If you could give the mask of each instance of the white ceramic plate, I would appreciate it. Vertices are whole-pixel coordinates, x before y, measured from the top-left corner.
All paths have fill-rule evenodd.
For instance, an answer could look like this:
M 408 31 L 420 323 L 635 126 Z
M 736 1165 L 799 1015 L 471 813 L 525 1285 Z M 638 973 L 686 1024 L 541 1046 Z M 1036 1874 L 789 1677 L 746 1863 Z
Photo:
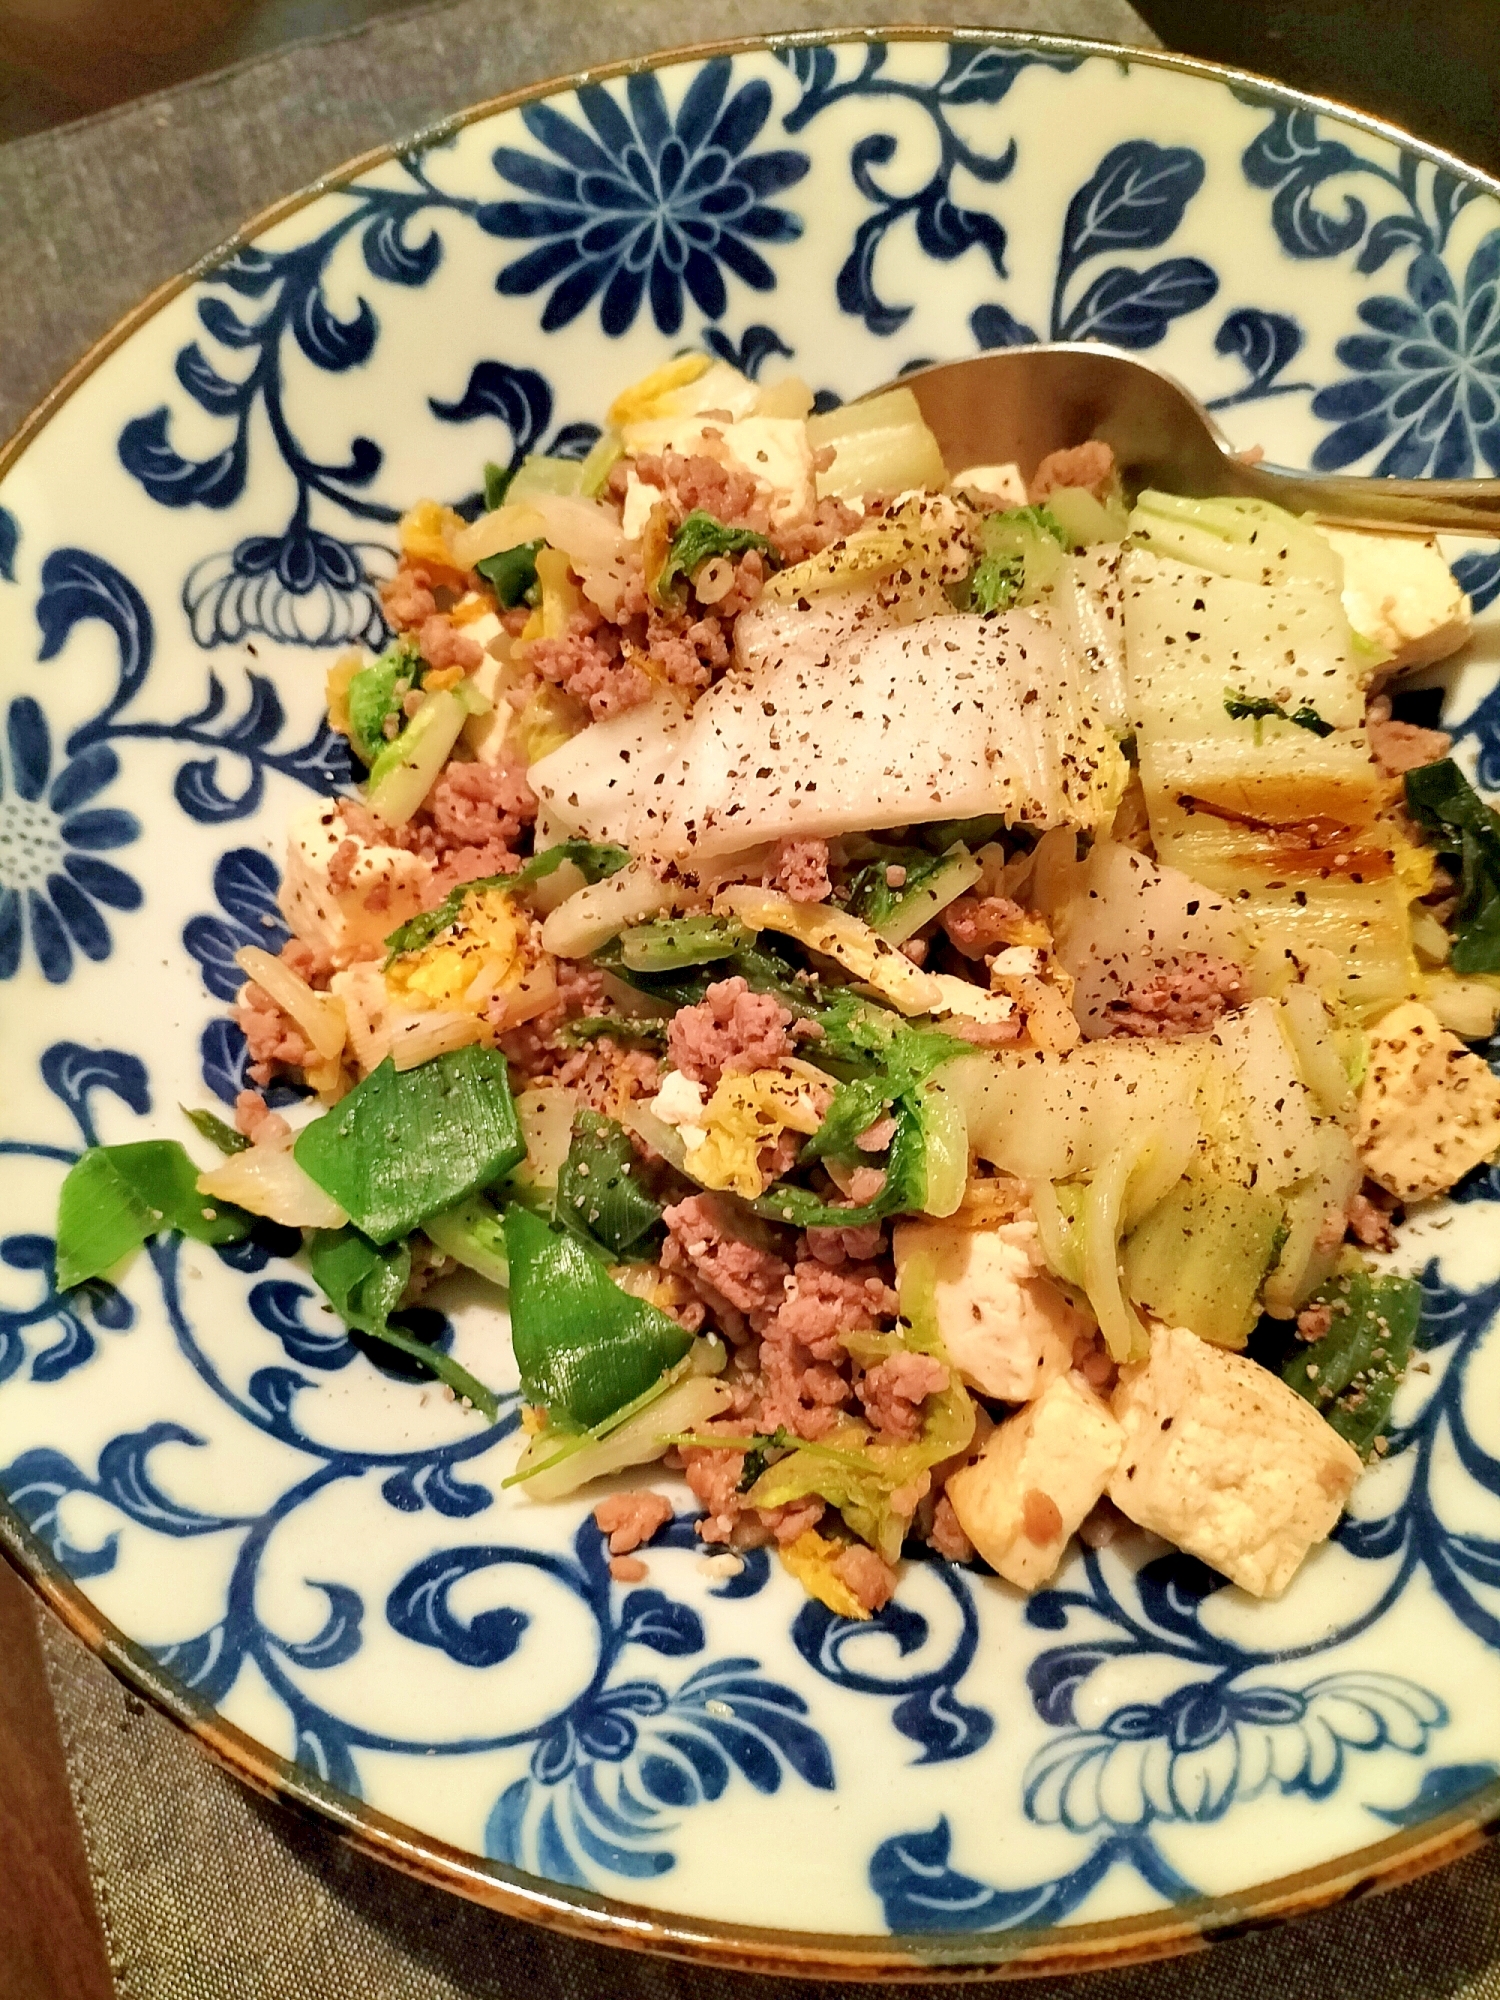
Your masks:
M 223 1016 L 237 947 L 278 942 L 277 867 L 292 808 L 347 775 L 322 719 L 322 672 L 333 649 L 377 638 L 396 515 L 418 495 L 463 500 L 486 460 L 585 446 L 611 394 L 682 345 L 702 342 L 752 372 L 782 356 L 831 397 L 858 393 L 919 361 L 1032 338 L 1099 338 L 1144 351 L 1199 390 L 1235 437 L 1288 464 L 1434 475 L 1500 470 L 1500 203 L 1491 184 L 1378 125 L 1206 67 L 1086 44 L 920 33 L 695 53 L 474 111 L 412 151 L 366 162 L 258 224 L 223 262 L 140 311 L 90 357 L 8 451 L 0 493 L 0 1489 L 7 1548 L 78 1630 L 255 1783 L 313 1803 L 386 1857 L 502 1907 L 625 1940 L 754 1963 L 888 1974 L 942 1965 L 1119 1963 L 1456 1853 L 1500 1802 L 1500 1351 L 1488 1331 L 1500 1294 L 1495 1180 L 1481 1173 L 1414 1243 L 1428 1297 L 1422 1365 L 1402 1389 L 1389 1457 L 1359 1487 L 1352 1516 L 1274 1606 L 1139 1538 L 1081 1556 L 1029 1604 L 981 1571 L 910 1561 L 894 1603 L 868 1626 L 842 1624 L 758 1554 L 731 1583 L 703 1572 L 687 1492 L 641 1586 L 614 1585 L 583 1501 L 545 1509 L 499 1489 L 518 1451 L 513 1371 L 503 1334 L 456 1289 L 445 1301 L 454 1353 L 508 1393 L 493 1430 L 356 1351 L 272 1238 L 222 1254 L 160 1238 L 123 1282 L 59 1298 L 49 1283 L 57 1185 L 82 1143 L 189 1135 L 177 1107 L 233 1099 L 244 1049 Z M 1463 758 L 1500 785 L 1500 710 L 1488 631 L 1448 699 Z M 1477 605 L 1500 592 L 1500 554 L 1454 550 Z

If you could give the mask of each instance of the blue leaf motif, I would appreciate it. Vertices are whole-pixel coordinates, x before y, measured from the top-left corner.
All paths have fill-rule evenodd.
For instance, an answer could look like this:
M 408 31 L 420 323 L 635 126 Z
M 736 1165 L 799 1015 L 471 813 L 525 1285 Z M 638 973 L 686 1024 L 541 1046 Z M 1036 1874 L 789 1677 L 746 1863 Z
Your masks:
M 149 1649 L 157 1662 L 206 1704 L 217 1708 L 228 1694 L 238 1675 L 243 1656 L 241 1649 L 228 1641 L 225 1624 L 220 1622 L 201 1635 L 165 1646 Z
M 1097 339 L 1130 349 L 1145 349 L 1162 341 L 1172 320 L 1198 310 L 1216 295 L 1219 280 L 1211 268 L 1196 258 L 1174 258 L 1138 272 L 1123 266 L 1111 267 L 1094 279 L 1057 329 L 1059 338 L 1067 340 Z
M 1430 236 L 1426 226 L 1417 216 L 1396 214 L 1379 218 L 1373 226 L 1356 262 L 1357 270 L 1367 275 L 1377 272 L 1394 253 L 1407 248 L 1425 248 Z
M 324 1325 L 307 1325 L 302 1315 L 309 1306 L 319 1308 L 317 1296 L 310 1287 L 291 1279 L 274 1279 L 255 1284 L 248 1296 L 249 1309 L 257 1322 L 276 1337 L 291 1361 L 326 1371 L 338 1371 L 353 1361 L 355 1352 L 342 1323 L 323 1307 Z
M 100 1144 L 89 1101 L 94 1090 L 105 1089 L 142 1117 L 149 1113 L 152 1103 L 146 1070 L 139 1058 L 121 1051 L 90 1049 L 76 1043 L 64 1042 L 48 1046 L 40 1060 L 41 1075 L 49 1090 L 70 1110 L 86 1146 Z
M 159 1419 L 140 1431 L 122 1435 L 110 1441 L 100 1452 L 96 1492 L 131 1520 L 158 1533 L 180 1537 L 219 1531 L 225 1521 L 169 1499 L 151 1476 L 146 1465 L 151 1453 L 167 1442 L 202 1447 L 206 1440 L 176 1423 Z
M 1110 149 L 1088 182 L 1074 194 L 1066 215 L 1059 261 L 1058 293 L 1083 261 L 1101 253 L 1158 248 L 1174 234 L 1190 201 L 1202 187 L 1205 171 L 1202 155 L 1187 147 L 1162 148 L 1146 140 L 1131 140 Z
M 701 1651 L 706 1643 L 702 1621 L 690 1607 L 674 1603 L 657 1590 L 634 1590 L 626 1597 L 621 1614 L 621 1635 L 624 1640 L 643 1645 L 668 1656 L 680 1656 Z
M 198 504 L 217 510 L 230 506 L 241 496 L 245 481 L 249 452 L 241 429 L 227 447 L 199 462 L 184 459 L 169 442 L 170 411 L 164 404 L 147 415 L 130 420 L 119 435 L 118 454 L 122 465 L 159 505 L 175 508 Z
M 211 415 L 223 416 L 235 414 L 245 399 L 246 391 L 245 385 L 225 379 L 208 361 L 195 341 L 181 350 L 176 358 L 175 371 L 178 380 L 190 396 Z
M 960 105 L 979 103 L 994 105 L 1002 101 L 1020 74 L 1027 68 L 1041 64 L 1064 73 L 1076 68 L 1079 58 L 1063 56 L 1040 56 L 1028 51 L 957 44 L 950 48 L 945 72 L 937 86 L 937 97 L 943 104 Z
M 384 281 L 414 288 L 425 285 L 438 268 L 442 255 L 442 242 L 434 230 L 415 243 L 407 241 L 406 231 L 410 216 L 399 212 L 388 210 L 378 214 L 362 234 L 361 245 L 366 264 L 372 275 Z
M 737 344 L 721 327 L 708 327 L 704 333 L 704 343 L 711 351 L 752 380 L 756 380 L 766 360 L 775 355 L 790 359 L 795 351 L 769 326 L 757 323 L 747 327 Z
M 20 537 L 20 528 L 15 516 L 9 508 L 0 506 L 0 577 L 9 582 L 16 582 L 15 563 Z
M 1026 1672 L 1027 1686 L 1039 1717 L 1053 1727 L 1071 1726 L 1075 1723 L 1074 1704 L 1078 1691 L 1100 1665 L 1132 1650 L 1128 1641 L 1102 1640 L 1046 1651 L 1035 1658 Z
M 945 1815 L 927 1832 L 898 1835 L 879 1844 L 870 1864 L 869 1879 L 892 1931 L 933 1932 L 1004 1929 L 1023 1924 L 1037 1927 L 1059 1921 L 1085 1898 L 1109 1870 L 1114 1858 L 1112 1848 L 1106 1844 L 1070 1875 L 1026 1889 L 1001 1891 L 951 1868 L 951 1829 Z
M 448 1462 L 429 1463 L 414 1469 L 408 1467 L 390 1475 L 382 1485 L 382 1495 L 391 1506 L 402 1512 L 417 1512 L 426 1504 L 446 1518 L 469 1518 L 493 1505 L 493 1495 L 487 1488 L 474 1482 L 460 1480 Z
M 984 350 L 1035 344 L 1040 338 L 1033 328 L 1020 321 L 999 303 L 985 303 L 976 308 L 970 318 L 971 330 L 978 345 Z
M 378 329 L 377 318 L 367 301 L 360 298 L 354 318 L 341 322 L 329 306 L 320 287 L 304 292 L 290 320 L 298 344 L 311 363 L 327 372 L 344 372 L 367 361 L 374 347 Z
M 97 617 L 114 632 L 119 650 L 120 673 L 115 696 L 94 723 L 75 731 L 67 746 L 70 755 L 92 738 L 142 686 L 153 656 L 154 632 L 150 612 L 138 589 L 110 563 L 85 551 L 61 547 L 43 561 L 36 616 L 44 639 L 37 658 L 45 662 L 59 654 L 78 622 Z
M 1486 609 L 1500 596 L 1500 547 L 1492 550 L 1467 552 L 1453 564 L 1453 575 L 1471 598 L 1476 613 Z
M 332 1718 L 312 1710 L 307 1716 L 299 1719 L 296 1727 L 293 1753 L 294 1761 L 330 1787 L 355 1799 L 363 1798 L 362 1786 L 344 1733 Z
M 237 1024 L 222 1017 L 214 1017 L 204 1030 L 199 1043 L 200 1069 L 206 1086 L 220 1102 L 232 1107 L 240 1091 L 249 1087 L 247 1076 L 248 1054 L 245 1036 Z M 232 996 L 216 994 L 227 999 Z
M 1364 170 L 1368 165 L 1340 141 L 1319 138 L 1317 113 L 1307 109 L 1276 109 L 1268 124 L 1242 155 L 1242 169 L 1249 184 L 1275 192 L 1272 204 L 1272 224 L 1284 251 L 1294 258 L 1319 259 L 1340 255 L 1362 239 L 1368 214 L 1354 195 L 1345 192 L 1342 218 L 1316 206 L 1315 197 L 1325 181 L 1342 174 Z
M 279 1424 L 288 1417 L 297 1393 L 313 1386 L 306 1377 L 289 1368 L 269 1367 L 256 1371 L 249 1380 L 248 1393 L 254 1402 Z
M 0 1487 L 12 1508 L 60 1566 L 75 1578 L 86 1579 L 111 1572 L 118 1557 L 119 1535 L 112 1531 L 95 1550 L 82 1549 L 69 1541 L 60 1521 L 60 1507 L 69 1494 L 92 1491 L 92 1484 L 68 1457 L 52 1449 L 38 1448 L 23 1453 L 0 1472 Z
M 1386 1808 L 1368 1807 L 1375 1816 L 1396 1827 L 1419 1825 L 1460 1804 L 1500 1776 L 1500 1767 L 1490 1761 L 1464 1764 L 1435 1766 L 1426 1772 L 1411 1800 L 1403 1807 Z
M 274 1642 L 282 1654 L 299 1667 L 317 1670 L 328 1669 L 344 1664 L 358 1652 L 362 1643 L 363 1603 L 358 1593 L 347 1585 L 309 1578 L 308 1582 L 327 1597 L 329 1609 L 327 1619 L 318 1633 L 310 1640 L 296 1643 L 277 1638 Z
M 465 1625 L 450 1609 L 447 1596 L 454 1586 L 469 1576 L 506 1561 L 509 1552 L 495 1548 L 475 1547 L 439 1551 L 417 1564 L 395 1585 L 386 1603 L 386 1618 L 393 1629 L 414 1642 L 441 1650 L 461 1665 L 482 1669 L 499 1664 L 514 1654 L 530 1621 L 527 1613 L 504 1607 L 481 1612 Z
M 481 417 L 497 417 L 511 433 L 513 464 L 537 447 L 552 417 L 553 399 L 549 385 L 538 371 L 495 360 L 482 360 L 473 367 L 461 398 L 447 404 L 436 398 L 428 398 L 433 414 L 450 423 L 466 423 Z
M 1247 306 L 1228 313 L 1214 339 L 1215 352 L 1234 356 L 1240 361 L 1249 380 L 1240 390 L 1211 400 L 1209 408 L 1218 409 L 1266 396 L 1311 388 L 1309 382 L 1287 383 L 1277 380 L 1301 351 L 1304 341 L 1303 329 L 1287 315 Z

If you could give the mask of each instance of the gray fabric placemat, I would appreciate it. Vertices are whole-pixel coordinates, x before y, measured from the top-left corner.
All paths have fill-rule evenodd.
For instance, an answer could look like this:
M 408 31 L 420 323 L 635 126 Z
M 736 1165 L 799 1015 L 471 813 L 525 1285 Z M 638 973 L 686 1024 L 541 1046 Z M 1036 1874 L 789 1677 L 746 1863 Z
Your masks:
M 126 1691 L 48 1615 L 43 1646 L 120 2000 L 565 2000 L 898 2000 L 913 1988 L 769 1979 L 686 1966 L 577 1942 L 502 1918 L 365 1860 L 320 1826 L 254 1797 L 215 1767 L 172 1724 Z M 1493 1845 L 1423 1882 L 1169 1962 L 1085 1979 L 1046 1979 L 1007 1989 L 1029 2000 L 1500 2000 L 1500 1846 Z
M 10 288 L 0 368 L 0 434 L 8 433 L 61 371 L 141 295 L 210 250 L 250 214 L 364 149 L 416 131 L 470 102 L 555 74 L 647 51 L 670 41 L 813 25 L 846 26 L 953 18 L 944 0 L 723 0 L 711 15 L 686 16 L 657 0 L 605 0 L 566 10 L 554 0 L 457 0 L 253 63 L 75 126 L 0 147 L 0 260 L 26 280 Z M 50 1618 L 43 1618 L 43 1640 L 73 1788 L 120 2000 L 520 2000 L 825 2000 L 857 1990 L 823 1983 L 767 1981 L 650 1961 L 546 1935 L 407 1880 L 345 1849 L 329 1831 L 245 1793 L 162 1718 L 128 1693 Z M 1368 2000 L 1500 2000 L 1500 1853 L 1490 1849 L 1427 1883 L 1171 1964 L 1085 1982 L 1048 1980 L 1026 1990 L 1046 2000 Z M 968 0 L 959 13 L 966 23 L 1081 33 L 1145 45 L 1153 39 L 1124 0 Z
M 371 148 L 410 135 L 471 104 L 544 79 L 682 43 L 808 27 L 854 27 L 895 23 L 951 23 L 1080 34 L 1150 47 L 1156 40 L 1125 0 L 832 0 L 719 0 L 711 9 L 686 9 L 651 0 L 453 0 L 255 61 L 89 120 L 0 147 L 0 267 L 21 275 L 7 290 L 5 336 L 0 348 L 0 437 L 7 436 L 65 368 L 150 289 L 186 269 L 261 209 Z

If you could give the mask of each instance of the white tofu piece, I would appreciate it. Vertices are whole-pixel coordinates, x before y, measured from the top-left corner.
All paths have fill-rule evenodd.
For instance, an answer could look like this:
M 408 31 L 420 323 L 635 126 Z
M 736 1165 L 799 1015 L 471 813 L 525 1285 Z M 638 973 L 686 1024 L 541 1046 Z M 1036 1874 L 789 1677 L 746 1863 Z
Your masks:
M 463 633 L 485 648 L 485 656 L 467 678 L 492 704 L 488 712 L 470 717 L 464 726 L 463 741 L 477 761 L 492 765 L 499 762 L 505 754 L 516 711 L 505 698 L 502 689 L 509 663 L 509 643 L 499 618 L 492 612 L 463 627 Z M 496 651 L 491 650 L 497 640 L 503 643 Z
M 1090 1325 L 1044 1273 L 1035 1225 L 1027 1220 L 978 1230 L 950 1222 L 903 1220 L 894 1229 L 893 1245 L 898 1275 L 915 1256 L 927 1256 L 933 1264 L 935 1313 L 947 1354 L 965 1382 L 981 1394 L 1008 1402 L 1030 1402 L 1071 1367 L 1074 1342 Z
M 1472 633 L 1472 605 L 1444 559 L 1436 540 L 1323 526 L 1320 531 L 1344 561 L 1343 605 L 1353 628 L 1392 656 L 1381 672 L 1402 672 L 1443 660 L 1465 643 Z
M 1279 1595 L 1312 1547 L 1330 1534 L 1362 1469 L 1359 1456 L 1310 1405 L 1276 1376 L 1244 1356 L 1212 1345 L 1185 1328 L 1156 1327 L 1148 1360 L 1124 1368 L 1112 1404 L 1124 1434 L 1124 1450 L 1109 1482 L 1109 1497 L 1130 1519 L 1205 1562 L 1257 1598 Z
M 804 421 L 800 418 L 739 415 L 731 422 L 695 414 L 643 420 L 626 426 L 622 434 L 625 450 L 632 456 L 669 451 L 705 456 L 749 474 L 769 490 L 771 518 L 778 524 L 810 512 L 816 499 L 812 452 Z M 627 487 L 627 508 L 621 525 L 626 536 L 637 539 L 651 505 L 638 499 L 631 512 Z
M 366 842 L 349 833 L 336 802 L 325 801 L 306 810 L 293 821 L 289 837 L 286 869 L 277 901 L 296 936 L 322 946 L 345 963 L 362 947 L 379 946 L 390 933 L 421 911 L 423 890 L 432 873 L 431 862 L 399 848 Z M 334 891 L 328 877 L 342 842 L 355 838 L 358 852 L 348 873 L 347 886 Z
M 1007 508 L 1022 508 L 1028 505 L 1028 495 L 1025 481 L 1016 462 L 1008 462 L 1001 464 L 978 464 L 967 467 L 952 479 L 951 484 L 955 491 L 985 495 L 1000 500 Z
M 1368 1065 L 1359 1098 L 1359 1153 L 1368 1176 L 1407 1202 L 1448 1190 L 1470 1170 L 1500 1153 L 1500 1082 L 1483 1061 L 1442 1025 L 1432 1008 L 1419 1001 L 1407 1001 L 1382 1018 L 1370 1033 Z
M 639 541 L 653 508 L 663 497 L 660 488 L 642 480 L 632 466 L 627 473 L 626 489 L 622 506 L 621 529 L 627 540 Z
M 1029 1592 L 1052 1577 L 1071 1538 L 1106 1489 L 1124 1444 L 1124 1434 L 1107 1405 L 1079 1375 L 1059 1375 L 1037 1400 L 993 1430 L 978 1458 L 950 1478 L 944 1489 L 963 1528 L 980 1555 L 1006 1580 Z

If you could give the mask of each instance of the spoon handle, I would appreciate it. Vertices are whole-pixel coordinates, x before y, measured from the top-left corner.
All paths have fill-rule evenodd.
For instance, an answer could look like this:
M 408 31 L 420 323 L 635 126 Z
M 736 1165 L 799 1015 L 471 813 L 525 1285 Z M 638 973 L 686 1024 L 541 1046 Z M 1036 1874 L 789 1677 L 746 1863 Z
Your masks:
M 1500 537 L 1500 479 L 1422 480 L 1307 476 L 1265 464 L 1250 467 L 1230 459 L 1239 492 L 1268 500 L 1293 512 L 1311 512 L 1331 522 L 1382 530 L 1429 534 L 1440 532 Z

